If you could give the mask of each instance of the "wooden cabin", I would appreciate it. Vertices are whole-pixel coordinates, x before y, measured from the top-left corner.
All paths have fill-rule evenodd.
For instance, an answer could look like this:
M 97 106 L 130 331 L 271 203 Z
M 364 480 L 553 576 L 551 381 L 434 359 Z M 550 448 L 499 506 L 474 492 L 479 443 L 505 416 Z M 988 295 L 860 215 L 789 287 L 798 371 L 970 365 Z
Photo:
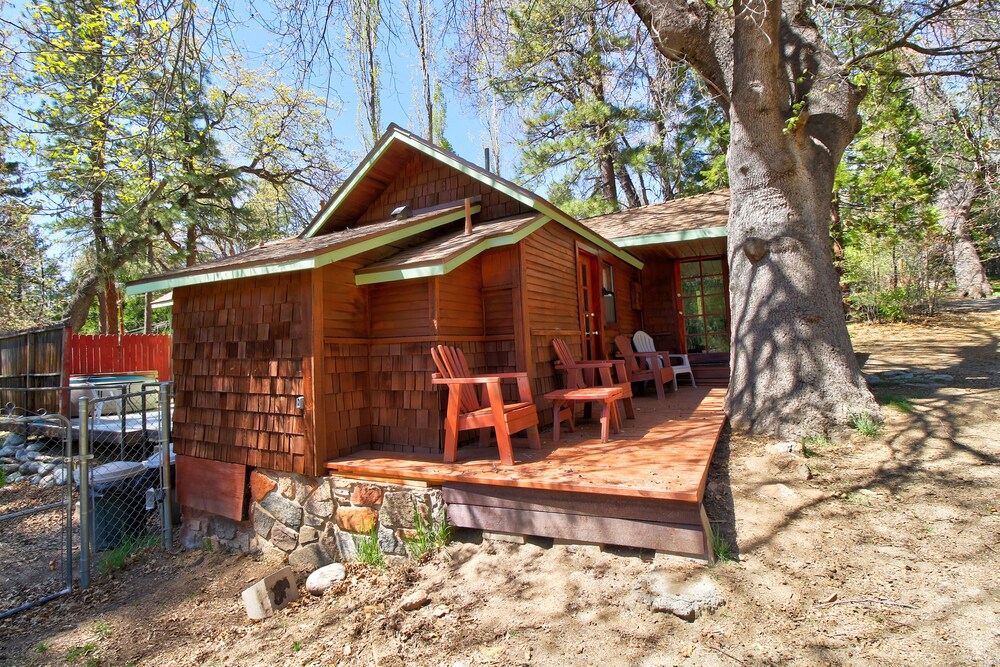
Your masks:
M 128 294 L 172 289 L 175 401 L 173 428 L 181 501 L 190 507 L 236 520 L 244 519 L 248 473 L 253 469 L 318 478 L 329 473 L 331 461 L 374 450 L 398 457 L 440 454 L 442 448 L 445 393 L 431 384 L 433 344 L 461 346 L 476 373 L 527 372 L 542 424 L 552 420 L 543 394 L 564 385 L 554 366 L 553 338 L 566 339 L 577 358 L 611 358 L 614 336 L 645 328 L 666 350 L 695 352 L 698 381 L 725 380 L 728 316 L 720 326 L 718 300 L 725 299 L 725 220 L 728 197 L 722 193 L 580 221 L 540 197 L 396 126 L 392 126 L 300 236 L 267 243 L 241 254 L 149 277 L 128 284 Z M 701 499 L 707 467 L 722 422 L 720 393 L 710 397 L 714 417 L 701 419 L 701 463 L 687 471 L 689 487 L 675 494 L 697 544 L 691 553 L 711 552 Z M 675 419 L 699 409 L 697 397 L 672 412 Z M 636 534 L 648 533 L 646 524 L 635 524 Z
M 635 331 L 642 321 L 637 296 L 642 262 L 538 196 L 393 126 L 301 236 L 264 244 L 241 254 L 145 278 L 128 285 L 129 293 L 173 289 L 175 406 L 174 425 L 175 451 L 184 456 L 309 475 L 321 475 L 325 461 L 365 448 L 437 453 L 441 442 L 441 393 L 431 386 L 431 344 L 461 345 L 476 371 L 529 371 L 536 398 L 560 385 L 553 366 L 552 337 L 565 337 L 577 353 L 602 358 L 610 354 L 613 335 Z M 581 317 L 581 294 L 592 302 L 582 311 L 605 314 Z

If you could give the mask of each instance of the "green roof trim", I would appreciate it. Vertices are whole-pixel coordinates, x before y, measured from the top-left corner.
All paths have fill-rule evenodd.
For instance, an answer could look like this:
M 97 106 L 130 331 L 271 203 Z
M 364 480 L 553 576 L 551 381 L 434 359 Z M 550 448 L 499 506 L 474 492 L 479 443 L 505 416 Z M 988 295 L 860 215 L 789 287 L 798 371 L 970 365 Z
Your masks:
M 415 225 L 393 229 L 381 234 L 360 239 L 356 242 L 345 245 L 311 257 L 212 272 L 192 274 L 148 282 L 131 284 L 126 287 L 126 295 L 133 295 L 196 284 L 253 277 L 318 268 L 423 232 L 465 218 L 465 209 L 460 209 L 437 216 Z M 478 213 L 481 207 L 478 203 L 471 207 L 471 214 Z
M 613 239 L 614 244 L 624 248 L 688 241 L 712 238 L 725 238 L 727 234 L 727 226 L 721 226 L 644 235 L 624 237 Z
M 551 220 L 547 217 L 543 216 L 523 228 L 511 233 L 488 237 L 471 247 L 442 262 L 395 269 L 356 274 L 355 283 L 360 286 L 365 285 L 445 275 L 483 252 L 492 249 L 516 244 L 546 224 Z
M 577 233 L 607 252 L 638 269 L 643 269 L 643 262 L 614 244 L 607 241 L 556 207 L 520 188 L 515 188 L 507 181 L 476 168 L 437 146 L 418 140 L 400 128 L 391 126 L 389 131 L 353 173 L 349 179 L 316 220 L 302 235 L 305 239 L 316 235 L 329 217 L 343 201 L 366 176 L 370 170 L 393 142 L 397 140 L 502 193 L 523 204 L 532 208 Z

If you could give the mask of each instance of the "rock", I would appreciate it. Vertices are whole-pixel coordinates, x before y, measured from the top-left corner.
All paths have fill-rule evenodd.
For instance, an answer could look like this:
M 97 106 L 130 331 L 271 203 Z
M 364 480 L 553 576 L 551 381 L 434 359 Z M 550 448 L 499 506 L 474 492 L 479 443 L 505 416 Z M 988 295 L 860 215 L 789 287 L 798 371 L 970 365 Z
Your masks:
M 770 484 L 761 486 L 758 490 L 758 495 L 774 500 L 783 501 L 790 501 L 799 499 L 799 495 L 787 485 L 780 483 Z
M 248 616 L 255 621 L 266 618 L 285 607 L 290 603 L 299 599 L 298 592 L 291 567 L 285 567 L 261 580 L 242 592 L 242 597 Z
M 259 505 L 255 505 L 253 509 L 253 525 L 255 533 L 263 538 L 267 539 L 276 519 Z
M 0 469 L 1 469 L 6 473 L 11 473 L 15 472 L 19 470 L 21 464 L 17 463 L 9 463 L 0 465 Z
M 791 441 L 784 441 L 769 445 L 769 450 L 775 453 L 785 453 L 797 455 L 801 455 L 803 452 L 803 446 L 801 442 Z
M 395 531 L 380 525 L 377 535 L 377 539 L 379 546 L 383 553 L 405 556 L 407 552 L 404 542 L 397 536 Z
M 312 494 L 306 499 L 304 507 L 306 512 L 311 515 L 328 518 L 333 515 L 335 507 L 329 483 L 324 479 Z
M 220 540 L 231 540 L 235 538 L 237 530 L 237 525 L 233 520 L 223 517 L 216 517 L 214 523 L 213 532 Z
M 368 508 L 339 507 L 336 512 L 336 524 L 343 530 L 354 533 L 369 533 L 379 520 L 379 512 Z
M 806 481 L 812 479 L 812 472 L 808 465 L 802 463 L 795 467 L 794 473 L 799 480 Z
M 12 484 L 18 482 L 22 477 L 21 473 L 15 472 L 7 475 L 7 483 Z
M 876 374 L 864 374 L 865 379 L 869 385 L 877 385 L 882 383 L 882 379 Z
M 384 494 L 381 488 L 372 485 L 360 484 L 353 489 L 350 499 L 352 504 L 356 506 L 378 506 L 382 504 Z
M 380 511 L 382 524 L 391 528 L 415 528 L 414 516 L 418 506 L 410 492 L 391 492 L 384 495 Z
M 265 496 L 277 487 L 277 483 L 255 469 L 250 476 L 250 488 L 252 497 L 256 502 L 260 502 Z
M 693 581 L 678 581 L 678 575 L 664 570 L 656 570 L 643 576 L 639 583 L 642 600 L 655 611 L 671 613 L 687 621 L 692 621 L 706 613 L 712 613 L 726 603 L 721 591 L 708 576 L 704 575 Z
M 54 475 L 49 475 L 42 478 L 39 482 L 39 488 L 46 489 L 53 488 L 58 485 L 56 481 L 53 476 Z
M 16 452 L 16 448 L 10 447 L 5 446 L 0 449 L 0 458 L 6 458 L 13 457 Z
M 286 552 L 290 552 L 298 546 L 298 532 L 292 530 L 281 523 L 276 522 L 272 528 L 269 540 L 274 546 Z
M 417 589 L 403 598 L 400 603 L 400 609 L 404 611 L 413 611 L 427 604 L 430 600 L 428 592 L 424 589 Z
M 44 463 L 39 465 L 37 472 L 42 475 L 47 475 L 55 469 L 55 464 L 49 463 Z
M 302 547 L 293 551 L 288 557 L 288 561 L 291 566 L 298 570 L 305 571 L 312 571 L 330 564 L 333 560 L 322 546 L 316 542 Z
M 928 377 L 929 380 L 937 382 L 950 382 L 954 380 L 954 376 L 947 374 L 933 374 Z
M 302 524 L 302 508 L 290 500 L 276 493 L 269 493 L 259 504 L 266 510 L 279 522 L 296 532 Z
M 346 578 L 346 570 L 344 565 L 340 563 L 333 563 L 328 565 L 321 567 L 310 574 L 306 581 L 306 588 L 309 593 L 313 595 L 319 596 L 336 583 Z
M 16 451 L 14 456 L 16 461 L 20 463 L 23 463 L 32 459 L 27 451 L 23 449 L 20 449 Z
M 26 450 L 32 452 L 41 452 L 47 449 L 47 445 L 43 442 L 39 441 L 33 441 L 35 442 L 28 443 L 25 447 Z
M 298 541 L 300 545 L 307 545 L 318 541 L 319 537 L 319 532 L 315 527 L 309 526 L 303 526 L 299 531 Z
M 338 559 L 343 562 L 352 561 L 357 560 L 357 552 L 355 543 L 351 534 L 338 529 L 333 523 L 327 527 L 327 534 L 323 537 L 321 541 L 327 548 L 332 550 L 338 555 Z
M 25 434 L 15 433 L 10 433 L 4 441 L 2 446 L 5 448 L 17 449 L 25 445 L 27 443 Z
M 53 473 L 53 477 L 57 485 L 61 486 L 65 484 L 68 478 L 68 474 L 67 469 L 63 464 L 54 468 Z
M 21 463 L 17 471 L 23 476 L 27 476 L 33 474 L 37 469 L 37 463 L 30 461 L 26 461 Z

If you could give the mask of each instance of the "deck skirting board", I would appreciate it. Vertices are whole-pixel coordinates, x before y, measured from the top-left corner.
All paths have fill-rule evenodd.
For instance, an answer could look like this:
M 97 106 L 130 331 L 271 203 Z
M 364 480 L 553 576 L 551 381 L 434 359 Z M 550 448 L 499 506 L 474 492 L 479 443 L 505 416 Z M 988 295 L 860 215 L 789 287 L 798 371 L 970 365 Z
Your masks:
M 527 494 L 525 489 L 505 489 L 496 487 L 444 484 L 443 493 L 449 523 L 457 527 L 530 535 L 576 541 L 633 547 L 710 560 L 711 554 L 701 506 L 697 503 L 658 503 L 646 500 L 543 491 Z

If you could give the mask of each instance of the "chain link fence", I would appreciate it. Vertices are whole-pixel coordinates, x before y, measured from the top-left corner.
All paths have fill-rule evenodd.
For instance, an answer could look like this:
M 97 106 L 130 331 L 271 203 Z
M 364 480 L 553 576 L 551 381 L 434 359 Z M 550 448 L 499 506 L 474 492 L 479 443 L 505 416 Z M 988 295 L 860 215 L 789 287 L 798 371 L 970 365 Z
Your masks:
M 102 383 L 98 386 L 48 388 L 43 391 L 59 393 L 63 411 L 73 416 L 28 412 L 7 394 L 8 401 L 0 410 L 0 563 L 0 619 L 71 591 L 75 583 L 87 589 L 93 576 L 124 566 L 133 554 L 151 547 L 171 548 L 174 522 L 179 516 L 173 489 L 173 455 L 170 443 L 171 383 Z M 43 390 L 18 390 L 22 394 Z
M 83 576 L 92 575 L 122 567 L 135 552 L 161 545 L 169 550 L 172 540 L 173 521 L 178 515 L 172 481 L 173 453 L 170 444 L 170 383 L 144 383 L 138 387 L 134 385 L 110 385 L 95 389 L 90 396 L 81 396 L 78 406 L 80 417 L 79 443 L 80 459 L 79 479 L 89 479 L 89 484 L 81 485 L 80 509 L 83 514 L 83 538 L 90 548 L 83 558 L 81 568 L 90 568 Z
M 73 584 L 73 563 L 79 552 L 79 524 L 74 519 L 74 487 L 70 483 L 72 430 L 68 419 L 61 415 L 32 414 L 10 402 L 0 407 L 0 538 L 0 598 L 0 619 L 70 592 Z M 48 434 L 37 438 L 31 431 L 40 426 Z

